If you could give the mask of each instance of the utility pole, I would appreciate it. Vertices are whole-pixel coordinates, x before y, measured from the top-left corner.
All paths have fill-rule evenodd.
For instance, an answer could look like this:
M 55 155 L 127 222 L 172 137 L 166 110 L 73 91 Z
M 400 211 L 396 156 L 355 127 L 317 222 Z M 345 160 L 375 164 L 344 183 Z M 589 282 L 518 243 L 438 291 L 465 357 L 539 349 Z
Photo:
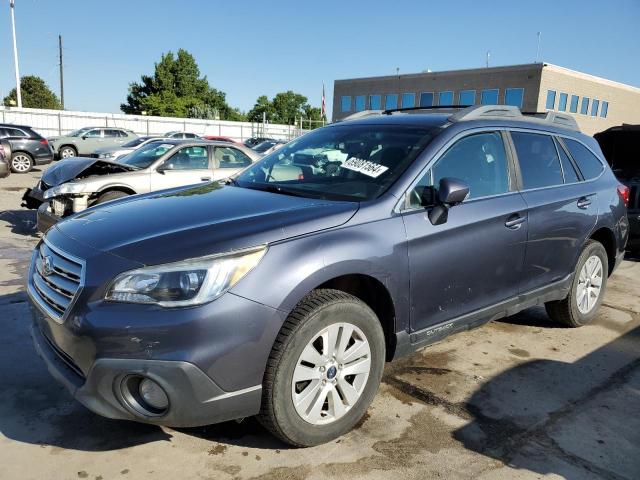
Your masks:
M 61 106 L 64 111 L 64 86 L 63 63 L 63 54 L 62 41 L 62 37 L 63 36 L 59 35 L 59 64 L 60 86 L 60 90 Z
M 14 9 L 15 0 L 10 0 L 10 6 L 12 27 L 13 37 L 13 44 L 14 60 L 15 70 L 16 86 L 17 106 L 22 108 L 22 103 L 21 90 L 19 69 L 16 38 L 15 22 Z

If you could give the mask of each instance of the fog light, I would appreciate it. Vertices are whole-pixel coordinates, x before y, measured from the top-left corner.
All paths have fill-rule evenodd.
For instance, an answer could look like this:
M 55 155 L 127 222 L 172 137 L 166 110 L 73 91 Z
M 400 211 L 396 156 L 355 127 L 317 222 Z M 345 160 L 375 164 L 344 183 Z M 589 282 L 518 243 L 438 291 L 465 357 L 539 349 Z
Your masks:
M 168 408 L 169 404 L 168 398 L 162 387 L 152 380 L 145 378 L 139 383 L 139 393 L 141 398 L 151 407 L 158 410 L 164 410 Z

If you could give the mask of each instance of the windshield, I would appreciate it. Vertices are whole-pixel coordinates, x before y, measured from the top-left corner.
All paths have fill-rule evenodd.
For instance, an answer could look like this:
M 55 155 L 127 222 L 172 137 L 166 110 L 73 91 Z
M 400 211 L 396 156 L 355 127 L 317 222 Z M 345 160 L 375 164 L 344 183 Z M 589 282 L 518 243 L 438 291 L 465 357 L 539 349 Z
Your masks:
M 91 130 L 93 130 L 93 127 L 86 127 L 74 131 L 68 134 L 67 136 L 70 137 L 78 137 Z
M 340 199 L 356 201 L 373 199 L 385 192 L 413 161 L 438 131 L 433 127 L 398 125 L 339 125 L 319 129 L 290 142 L 278 150 L 268 155 L 238 176 L 234 183 L 241 187 L 259 189 L 280 193 L 331 199 Z
M 258 152 L 264 152 L 270 148 L 275 145 L 275 142 L 266 141 L 259 144 L 252 149 Z
M 118 162 L 134 167 L 137 169 L 143 169 L 148 167 L 162 155 L 175 146 L 174 144 L 166 143 L 158 143 L 152 142 L 147 145 L 140 148 L 125 156 L 118 159 Z

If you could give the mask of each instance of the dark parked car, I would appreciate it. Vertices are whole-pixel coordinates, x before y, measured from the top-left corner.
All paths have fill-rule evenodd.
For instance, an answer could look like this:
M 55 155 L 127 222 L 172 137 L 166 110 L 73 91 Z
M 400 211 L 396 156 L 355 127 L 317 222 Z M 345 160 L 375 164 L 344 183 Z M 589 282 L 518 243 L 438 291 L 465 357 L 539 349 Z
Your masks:
M 0 178 L 5 178 L 10 175 L 11 171 L 10 165 L 11 151 L 10 143 L 6 140 L 0 140 Z
M 251 137 L 243 142 L 246 147 L 252 148 L 263 142 L 268 141 L 278 141 L 274 139 L 269 137 Z
M 627 248 L 637 254 L 640 254 L 640 125 L 624 125 L 613 127 L 594 136 L 600 145 L 604 155 L 617 178 L 628 187 L 628 218 L 630 226 L 630 233 Z
M 608 167 L 595 140 L 579 132 L 571 116 L 551 113 L 541 118 L 525 116 L 514 106 L 480 106 L 439 113 L 389 112 L 319 128 L 290 143 L 225 182 L 179 188 L 114 201 L 76 214 L 52 227 L 34 251 L 27 282 L 34 315 L 33 340 L 52 374 L 85 406 L 106 417 L 181 427 L 202 425 L 254 415 L 281 440 L 297 446 L 319 445 L 346 433 L 362 418 L 378 388 L 385 363 L 450 335 L 543 303 L 552 319 L 574 328 L 591 322 L 601 304 L 608 277 L 622 259 L 628 231 L 623 189 Z
M 11 170 L 15 173 L 26 173 L 32 170 L 35 165 L 43 165 L 53 162 L 54 153 L 48 141 L 28 126 L 8 124 L 0 124 L 0 138 L 8 141 L 12 149 L 12 153 L 9 160 Z

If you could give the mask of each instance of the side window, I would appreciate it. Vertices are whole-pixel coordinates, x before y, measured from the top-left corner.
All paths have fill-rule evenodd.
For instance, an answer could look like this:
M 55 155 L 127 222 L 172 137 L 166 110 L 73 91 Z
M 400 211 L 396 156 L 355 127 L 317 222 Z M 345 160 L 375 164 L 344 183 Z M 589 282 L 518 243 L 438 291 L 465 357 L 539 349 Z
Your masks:
M 468 136 L 461 139 L 449 148 L 423 177 L 410 195 L 409 202 L 410 207 L 417 207 L 424 187 L 429 186 L 438 186 L 440 179 L 447 177 L 456 178 L 462 180 L 468 184 L 470 189 L 469 198 L 477 198 L 507 193 L 510 187 L 508 162 L 502 138 L 499 132 L 488 132 Z
M 604 169 L 604 167 L 600 160 L 587 148 L 578 141 L 564 138 L 563 140 L 572 156 L 586 180 L 589 180 L 598 177 Z
M 21 130 L 17 129 L 10 128 L 6 128 L 6 136 L 11 137 L 21 137 L 23 138 L 28 136 L 26 133 Z
M 519 163 L 522 176 L 524 189 L 532 189 L 559 185 L 563 184 L 563 177 L 560 162 L 555 147 L 553 138 L 547 135 L 517 132 L 511 132 Z
M 250 165 L 252 162 L 250 158 L 238 149 L 227 147 L 216 147 L 214 155 L 216 165 L 220 168 L 241 168 Z
M 119 130 L 109 129 L 105 129 L 104 132 L 104 137 L 107 138 L 114 138 L 119 136 Z
M 100 129 L 94 129 L 85 133 L 83 136 L 89 138 L 99 138 L 102 136 L 101 131 Z
M 190 146 L 181 149 L 172 156 L 164 163 L 163 168 L 166 170 L 183 170 L 204 169 L 208 169 L 209 161 L 207 148 L 202 146 Z
M 123 130 L 117 130 L 117 135 L 122 138 L 127 138 L 129 136 L 128 132 L 127 132 Z
M 560 154 L 560 158 L 564 175 L 565 183 L 574 183 L 579 181 L 578 175 L 569 157 L 562 146 L 556 141 L 557 150 Z

